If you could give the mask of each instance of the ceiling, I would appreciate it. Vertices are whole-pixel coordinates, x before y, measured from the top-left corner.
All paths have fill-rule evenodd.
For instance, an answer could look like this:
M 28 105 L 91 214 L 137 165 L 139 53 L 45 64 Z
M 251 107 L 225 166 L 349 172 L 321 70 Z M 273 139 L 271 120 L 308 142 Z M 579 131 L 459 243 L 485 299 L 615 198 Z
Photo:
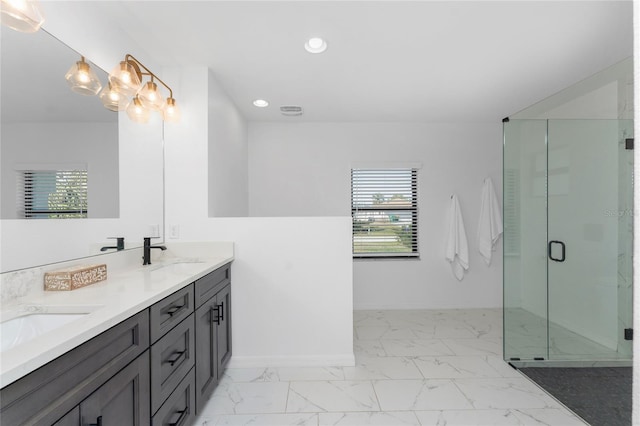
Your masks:
M 632 55 L 632 1 L 315 1 L 237 1 L 118 1 L 88 2 L 101 19 L 112 19 L 162 66 L 208 66 L 246 118 L 252 121 L 388 122 L 497 121 Z M 322 36 L 330 46 L 324 54 L 311 55 L 303 49 L 304 42 L 311 36 Z M 279 112 L 280 105 L 301 105 L 305 113 L 300 117 L 284 117 Z M 251 104 L 255 98 L 266 98 L 272 106 L 259 110 Z

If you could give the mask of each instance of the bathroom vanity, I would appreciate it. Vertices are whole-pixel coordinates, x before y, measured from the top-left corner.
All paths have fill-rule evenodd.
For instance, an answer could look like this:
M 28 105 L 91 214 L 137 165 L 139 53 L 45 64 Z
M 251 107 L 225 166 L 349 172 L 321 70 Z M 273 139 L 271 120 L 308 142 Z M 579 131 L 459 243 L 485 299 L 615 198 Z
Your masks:
M 229 256 L 206 260 L 173 261 L 137 268 L 118 274 L 102 283 L 66 294 L 66 304 L 85 303 L 89 298 L 105 305 L 92 312 L 45 335 L 3 352 L 2 385 L 0 392 L 0 422 L 9 425 L 35 424 L 42 425 L 189 425 L 214 390 L 231 356 L 231 283 L 230 268 L 233 257 Z M 46 354 L 30 355 L 30 351 L 36 351 L 39 341 L 45 349 L 51 344 L 54 350 L 56 337 L 63 348 L 70 342 L 75 346 L 61 355 L 47 361 Z M 60 294 L 46 294 L 42 298 L 53 304 Z M 17 358 L 23 353 L 23 363 Z

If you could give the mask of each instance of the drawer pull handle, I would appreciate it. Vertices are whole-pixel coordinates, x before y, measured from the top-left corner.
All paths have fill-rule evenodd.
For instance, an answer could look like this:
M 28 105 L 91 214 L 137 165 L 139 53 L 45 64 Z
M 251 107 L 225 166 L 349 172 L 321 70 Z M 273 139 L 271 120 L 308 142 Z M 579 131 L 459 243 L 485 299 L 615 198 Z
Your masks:
M 220 324 L 220 317 L 219 310 L 220 312 L 219 305 L 215 305 L 215 306 L 211 308 L 211 317 L 212 322 L 216 324 Z
M 180 305 L 182 306 L 174 306 L 168 310 L 167 309 L 167 313 L 171 316 L 173 316 L 173 315 L 184 307 L 184 305 Z
M 182 351 L 178 352 L 174 352 L 172 355 L 175 357 L 172 359 L 167 359 L 166 362 L 170 364 L 172 366 L 179 360 L 183 357 L 182 356 L 187 352 L 185 351 Z
M 102 426 L 102 416 L 99 416 L 99 418 L 98 416 L 95 424 L 89 424 L 89 426 Z
M 170 423 L 169 426 L 179 426 L 182 424 L 189 413 L 189 408 L 188 405 L 185 409 L 180 411 L 177 411 L 175 412 L 180 414 L 180 415 L 178 419 L 175 423 Z

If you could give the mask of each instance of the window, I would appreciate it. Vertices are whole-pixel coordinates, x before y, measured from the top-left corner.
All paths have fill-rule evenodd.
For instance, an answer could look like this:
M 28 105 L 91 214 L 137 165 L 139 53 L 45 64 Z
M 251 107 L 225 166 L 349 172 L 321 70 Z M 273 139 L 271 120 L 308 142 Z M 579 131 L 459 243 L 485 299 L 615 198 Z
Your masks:
M 18 217 L 31 219 L 72 218 L 87 218 L 87 170 L 18 170 Z
M 352 169 L 351 177 L 352 199 L 352 215 L 353 229 L 352 242 L 354 258 L 395 257 L 418 257 L 418 222 L 417 169 L 413 168 L 401 169 Z

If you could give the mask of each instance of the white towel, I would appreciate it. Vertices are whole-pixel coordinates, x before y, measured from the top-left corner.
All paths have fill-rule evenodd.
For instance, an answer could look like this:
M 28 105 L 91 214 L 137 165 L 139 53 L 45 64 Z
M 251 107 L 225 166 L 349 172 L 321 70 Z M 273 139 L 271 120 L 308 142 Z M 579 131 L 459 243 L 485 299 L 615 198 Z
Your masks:
M 503 231 L 503 227 L 498 200 L 496 196 L 494 187 L 490 178 L 486 178 L 483 185 L 477 240 L 478 240 L 478 249 L 485 261 L 487 265 L 490 265 L 493 251 L 498 240 Z
M 467 270 L 469 266 L 469 260 L 468 245 L 463 220 L 459 203 L 456 195 L 452 195 L 451 201 L 449 231 L 446 250 L 446 259 L 450 262 L 454 276 L 461 281 L 464 277 L 464 270 Z

